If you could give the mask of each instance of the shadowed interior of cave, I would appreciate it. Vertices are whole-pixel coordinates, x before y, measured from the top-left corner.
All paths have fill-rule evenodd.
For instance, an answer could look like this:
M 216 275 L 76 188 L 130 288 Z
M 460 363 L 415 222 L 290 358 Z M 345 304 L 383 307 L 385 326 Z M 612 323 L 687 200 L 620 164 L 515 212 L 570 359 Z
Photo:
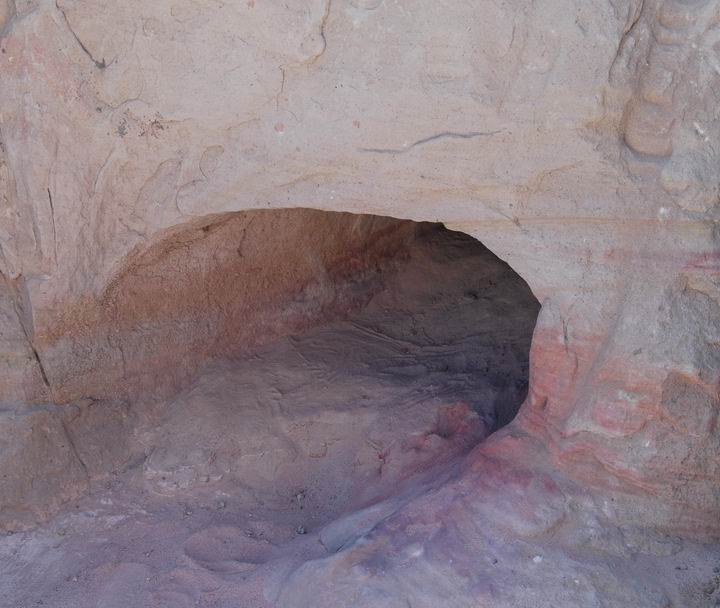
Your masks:
M 232 480 L 264 503 L 281 506 L 284 499 L 302 494 L 305 507 L 323 521 L 351 507 L 362 506 L 397 490 L 402 483 L 426 469 L 435 468 L 462 454 L 515 416 L 527 393 L 529 347 L 539 305 L 521 278 L 472 237 L 437 225 L 395 221 L 381 218 L 383 238 L 393 237 L 375 253 L 360 247 L 350 261 L 341 256 L 340 267 L 329 267 L 294 296 L 282 315 L 285 323 L 289 309 L 299 317 L 290 324 L 304 329 L 219 359 L 201 371 L 189 387 L 162 409 L 159 418 L 148 425 L 144 481 L 160 494 L 184 492 L 213 481 Z M 360 223 L 372 236 L 374 219 L 343 214 L 338 220 Z
M 540 306 L 523 279 L 476 240 L 441 225 L 302 209 L 246 212 L 210 218 L 173 230 L 130 258 L 103 294 L 97 311 L 81 313 L 99 321 L 86 338 L 84 376 L 71 372 L 81 366 L 66 356 L 52 377 L 57 394 L 91 393 L 99 397 L 74 400 L 61 420 L 84 471 L 75 491 L 58 510 L 40 514 L 46 530 L 62 530 L 65 549 L 80 557 L 73 563 L 55 560 L 49 568 L 68 569 L 49 577 L 91 577 L 109 560 L 139 562 L 160 571 L 180 559 L 215 576 L 267 574 L 287 555 L 309 559 L 318 549 L 335 550 L 410 497 L 444 482 L 468 451 L 514 417 L 527 394 L 529 346 Z M 54 594 L 55 606 L 77 605 L 71 585 Z M 120 363 L 103 349 L 106 342 L 122 345 Z M 301 539 L 320 530 L 320 544 L 304 545 Z M 62 488 L 72 488 L 73 480 L 66 472 Z M 49 477 L 39 465 L 38 478 Z M 52 363 L 52 347 L 44 355 Z

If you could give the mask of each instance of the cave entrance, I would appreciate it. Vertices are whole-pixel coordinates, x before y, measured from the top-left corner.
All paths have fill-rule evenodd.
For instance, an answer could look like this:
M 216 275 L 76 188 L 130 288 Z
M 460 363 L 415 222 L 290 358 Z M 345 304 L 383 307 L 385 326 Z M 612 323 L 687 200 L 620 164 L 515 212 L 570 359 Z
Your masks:
M 178 586 L 189 580 L 213 590 L 225 579 L 251 595 L 295 565 L 336 551 L 362 536 L 412 498 L 444 483 L 471 449 L 515 416 L 528 391 L 528 355 L 539 306 L 523 279 L 475 239 L 439 225 L 366 215 L 296 209 L 248 211 L 202 218 L 165 232 L 126 259 L 99 298 L 80 310 L 72 349 L 48 343 L 42 355 L 53 371 L 53 389 L 68 405 L 40 410 L 20 422 L 38 431 L 24 434 L 26 455 L 14 459 L 34 466 L 12 467 L 10 514 L 24 528 L 31 508 L 38 519 L 53 519 L 16 543 L 54 547 L 61 533 L 63 548 L 35 567 L 50 573 L 31 593 L 61 607 L 82 605 L 88 593 L 104 593 L 98 605 L 126 605 L 125 589 L 139 589 L 137 605 L 195 605 Z M 27 579 L 13 552 L 5 554 L 23 590 Z
M 460 458 L 495 430 L 512 420 L 527 395 L 529 347 L 540 306 L 523 279 L 472 237 L 437 224 L 308 209 L 244 211 L 200 218 L 167 231 L 134 251 L 122 264 L 99 298 L 63 315 L 66 325 L 77 329 L 70 349 L 64 338 L 44 344 L 42 356 L 52 375 L 53 393 L 66 407 L 41 412 L 43 428 L 56 430 L 31 434 L 23 447 L 38 466 L 12 478 L 8 512 L 24 526 L 29 514 L 43 520 L 64 508 L 107 511 L 123 495 L 163 519 L 169 505 L 223 505 L 224 520 L 241 518 L 262 508 L 286 529 L 316 530 L 339 516 L 442 480 Z M 117 514 L 132 529 L 134 519 L 119 507 Z M 38 489 L 30 501 L 27 487 Z
M 168 235 L 128 264 L 106 297 L 120 326 L 133 329 L 117 339 L 125 341 L 125 381 L 147 389 L 182 383 L 185 389 L 148 415 L 138 411 L 144 452 L 143 481 L 154 493 L 164 496 L 224 495 L 237 502 L 258 500 L 267 508 L 297 507 L 314 516 L 301 525 L 310 528 L 348 509 L 376 502 L 462 455 L 513 418 L 527 394 L 529 348 L 539 306 L 527 285 L 514 271 L 471 236 L 431 224 L 375 216 L 296 209 L 276 211 L 253 211 L 212 218 Z M 164 347 L 148 351 L 147 342 Z

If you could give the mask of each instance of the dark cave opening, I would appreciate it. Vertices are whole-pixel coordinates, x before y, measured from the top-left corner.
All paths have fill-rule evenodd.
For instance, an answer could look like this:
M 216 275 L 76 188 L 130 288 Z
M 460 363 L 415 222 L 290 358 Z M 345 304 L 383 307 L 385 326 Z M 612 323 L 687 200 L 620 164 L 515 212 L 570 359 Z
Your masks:
M 6 516 L 10 523 L 45 519 L 107 479 L 123 479 L 126 489 L 162 499 L 203 500 L 220 493 L 242 504 L 260 503 L 282 510 L 292 495 L 301 494 L 319 522 L 391 495 L 420 476 L 432 476 L 513 419 L 527 395 L 529 352 L 539 304 L 522 278 L 474 238 L 439 225 L 375 216 L 300 209 L 239 212 L 202 218 L 168 231 L 128 257 L 93 308 L 82 308 L 63 317 L 70 327 L 83 327 L 69 351 L 64 338 L 42 344 L 42 355 L 57 397 L 66 407 L 21 419 L 24 426 L 51 429 L 22 445 L 25 470 L 8 474 Z

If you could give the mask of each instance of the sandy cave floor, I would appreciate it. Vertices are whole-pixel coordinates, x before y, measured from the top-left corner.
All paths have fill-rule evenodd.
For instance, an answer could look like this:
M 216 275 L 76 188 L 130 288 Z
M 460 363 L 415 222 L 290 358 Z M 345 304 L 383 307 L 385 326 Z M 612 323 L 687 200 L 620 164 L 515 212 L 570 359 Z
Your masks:
M 436 606 L 439 599 L 396 583 L 392 594 L 360 597 L 349 582 L 345 605 L 325 601 L 326 571 L 315 566 L 349 548 L 356 552 L 379 524 L 393 520 L 405 505 L 409 513 L 456 482 L 466 455 L 501 423 L 511 418 L 527 389 L 528 350 L 538 306 L 525 284 L 485 249 L 461 235 L 442 231 L 419 240 L 366 308 L 343 321 L 327 324 L 235 358 L 215 362 L 184 392 L 168 403 L 138 410 L 133 440 L 144 457 L 127 470 L 93 484 L 91 493 L 36 530 L 0 539 L 1 607 L 47 606 L 61 608 L 329 606 Z M 613 598 L 638 606 L 712 606 L 719 595 L 707 549 L 676 539 L 606 529 L 595 514 L 574 515 L 583 533 L 570 539 L 561 527 L 532 540 L 513 540 L 502 527 L 488 529 L 483 549 L 471 556 L 479 571 L 494 568 L 497 606 L 615 606 Z M 442 590 L 448 606 L 486 606 L 487 589 Z M 432 586 L 453 578 L 442 570 L 453 562 L 452 542 L 445 542 L 447 552 L 426 578 Z M 432 552 L 421 543 L 426 523 L 416 522 L 418 539 L 403 559 L 429 560 Z M 669 592 L 655 589 L 650 582 L 659 571 L 674 579 Z M 606 585 L 628 585 L 627 591 L 604 595 Z M 554 492 L 547 491 L 548 509 L 556 509 Z M 522 537 L 522 513 L 516 523 Z M 516 515 L 510 506 L 502 516 Z

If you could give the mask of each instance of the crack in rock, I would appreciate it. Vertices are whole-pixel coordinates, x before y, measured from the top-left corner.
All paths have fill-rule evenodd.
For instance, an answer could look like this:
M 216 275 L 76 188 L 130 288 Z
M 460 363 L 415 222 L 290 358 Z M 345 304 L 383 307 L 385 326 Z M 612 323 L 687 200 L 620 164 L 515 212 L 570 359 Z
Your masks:
M 64 10 L 59 5 L 57 0 L 55 0 L 55 6 L 62 16 L 63 19 L 71 34 L 78 44 L 84 53 L 88 56 L 98 69 L 104 70 L 108 65 L 103 58 L 100 62 L 96 59 L 75 32 Z
M 482 136 L 489 136 L 497 134 L 501 132 L 501 130 L 486 132 L 443 132 L 423 138 L 403 148 L 358 148 L 358 151 L 382 154 L 398 155 L 403 154 L 418 146 L 442 139 L 473 139 Z

